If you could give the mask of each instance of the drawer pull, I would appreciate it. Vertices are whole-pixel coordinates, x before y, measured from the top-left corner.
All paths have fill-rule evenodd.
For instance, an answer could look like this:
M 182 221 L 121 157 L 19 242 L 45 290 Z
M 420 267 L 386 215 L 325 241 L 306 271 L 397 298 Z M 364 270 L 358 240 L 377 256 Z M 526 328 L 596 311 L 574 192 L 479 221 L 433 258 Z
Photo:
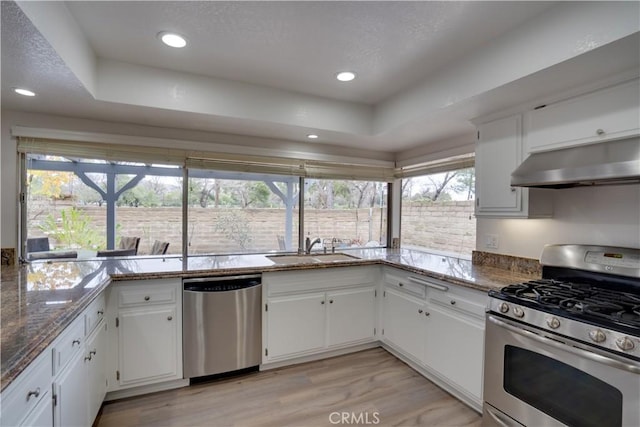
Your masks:
M 415 283 L 423 285 L 432 288 L 442 291 L 448 291 L 449 288 L 446 286 L 433 283 L 427 281 L 412 277 L 409 277 L 409 280 Z
M 97 352 L 96 349 L 94 349 L 90 351 L 89 354 L 90 356 L 95 355 L 96 355 Z
M 29 391 L 27 395 L 27 401 L 29 401 L 31 397 L 33 397 L 38 398 L 40 394 L 40 389 L 39 387 L 34 391 Z
M 398 286 L 401 287 L 403 287 L 405 285 L 401 282 L 399 282 Z
M 90 352 L 88 356 L 85 356 L 84 360 L 86 361 L 90 361 L 92 360 L 92 356 Z
M 423 312 L 422 308 L 421 310 L 420 308 L 418 311 L 419 314 L 422 314 Z
M 425 316 L 430 316 L 430 312 L 425 312 Z
M 99 310 L 98 309 L 97 314 L 102 316 L 103 314 L 104 316 L 104 312 L 103 310 Z
M 600 128 L 596 130 L 596 134 L 598 135 L 602 135 L 606 133 L 605 132 L 603 129 Z
M 150 300 L 150 296 L 145 296 L 144 299 L 145 301 L 149 301 Z
M 76 344 L 79 345 L 80 345 L 80 339 L 74 339 L 72 342 L 72 346 L 73 348 Z
M 172 319 L 172 316 L 168 316 L 167 319 L 168 321 L 172 321 L 173 317 Z
M 455 300 L 451 300 L 450 303 L 451 305 L 455 305 L 456 303 L 456 301 Z
M 334 304 L 332 303 L 335 301 L 331 300 L 329 302 L 330 304 Z

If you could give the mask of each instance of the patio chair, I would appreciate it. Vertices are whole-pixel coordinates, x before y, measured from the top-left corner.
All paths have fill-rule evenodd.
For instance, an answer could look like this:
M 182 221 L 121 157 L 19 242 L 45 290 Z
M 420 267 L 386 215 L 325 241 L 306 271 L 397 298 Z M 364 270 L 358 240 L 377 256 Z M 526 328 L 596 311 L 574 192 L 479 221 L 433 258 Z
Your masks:
M 122 236 L 124 237 L 121 237 L 118 249 L 134 249 L 135 251 L 133 255 L 137 255 L 139 245 L 140 241 L 140 237 L 128 237 Z
M 152 246 L 150 254 L 153 255 L 162 255 L 166 254 L 169 244 L 169 242 L 163 242 L 156 240 L 155 240 Z
M 49 237 L 39 237 L 37 238 L 28 238 L 26 244 L 27 253 L 40 252 L 45 252 L 50 251 Z

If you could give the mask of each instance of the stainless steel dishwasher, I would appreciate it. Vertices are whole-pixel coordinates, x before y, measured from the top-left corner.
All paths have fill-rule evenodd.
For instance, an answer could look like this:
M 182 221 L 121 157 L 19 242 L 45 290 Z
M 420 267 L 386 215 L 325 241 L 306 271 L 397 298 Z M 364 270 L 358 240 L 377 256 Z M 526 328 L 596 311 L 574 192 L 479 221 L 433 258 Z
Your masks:
M 244 275 L 223 277 L 183 279 L 183 340 L 184 374 L 185 378 L 193 378 L 234 371 L 259 365 L 261 361 L 261 314 L 262 288 L 260 275 Z

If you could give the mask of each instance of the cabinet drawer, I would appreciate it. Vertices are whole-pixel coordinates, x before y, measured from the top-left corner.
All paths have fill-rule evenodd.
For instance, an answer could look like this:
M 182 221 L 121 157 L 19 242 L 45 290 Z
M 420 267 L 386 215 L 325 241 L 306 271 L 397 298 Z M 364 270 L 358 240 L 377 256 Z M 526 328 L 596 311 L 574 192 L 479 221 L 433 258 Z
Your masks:
M 411 280 L 412 275 L 409 273 L 404 274 L 396 270 L 390 272 L 385 272 L 384 281 L 386 286 L 390 287 L 405 293 L 424 299 L 426 295 L 426 286 Z
M 94 300 L 85 311 L 85 336 L 89 336 L 95 328 L 100 322 L 103 319 L 105 311 L 105 298 L 103 293 Z
M 52 346 L 53 350 L 53 374 L 54 376 L 61 372 L 72 358 L 76 354 L 81 351 L 85 344 L 84 329 L 84 321 L 83 316 L 80 316 L 63 332 L 59 338 L 57 338 Z
M 486 304 L 483 304 L 477 301 L 474 301 L 456 294 L 457 293 L 433 291 L 435 292 L 430 293 L 429 298 L 430 302 L 472 315 L 476 317 L 483 318 L 485 314 Z
M 120 308 L 135 306 L 153 305 L 160 304 L 174 303 L 177 301 L 176 296 L 176 286 L 150 285 L 148 286 L 137 286 L 131 289 L 121 288 L 118 291 L 118 304 Z
M 38 404 L 43 399 L 50 398 L 51 380 L 51 353 L 46 349 L 40 356 L 39 355 L 2 394 L 2 408 L 0 424 L 4 426 L 15 426 L 20 424 Z

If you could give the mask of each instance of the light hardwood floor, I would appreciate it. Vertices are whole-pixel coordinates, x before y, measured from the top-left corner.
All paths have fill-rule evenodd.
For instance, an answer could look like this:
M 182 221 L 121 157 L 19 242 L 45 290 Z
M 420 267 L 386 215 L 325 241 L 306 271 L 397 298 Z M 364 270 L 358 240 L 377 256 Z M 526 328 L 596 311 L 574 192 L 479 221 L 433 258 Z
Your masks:
M 340 413 L 355 414 L 348 424 L 389 426 L 480 426 L 482 417 L 417 373 L 383 349 L 377 348 L 344 356 L 199 384 L 183 388 L 105 404 L 101 414 L 95 424 L 99 427 L 156 426 L 311 426 L 348 425 L 345 423 L 332 423 L 340 420 Z

